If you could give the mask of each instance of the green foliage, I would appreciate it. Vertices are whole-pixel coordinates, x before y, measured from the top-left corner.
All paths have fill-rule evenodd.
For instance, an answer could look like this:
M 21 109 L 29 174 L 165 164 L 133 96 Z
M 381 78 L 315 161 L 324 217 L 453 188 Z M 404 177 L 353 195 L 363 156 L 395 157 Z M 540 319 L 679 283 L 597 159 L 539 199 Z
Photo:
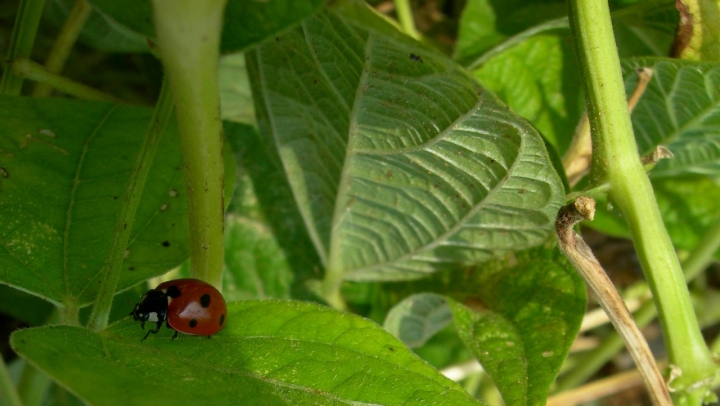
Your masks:
M 174 341 L 170 341 L 171 331 L 165 331 L 140 344 L 143 333 L 131 319 L 118 323 L 99 333 L 76 327 L 52 326 L 19 331 L 12 338 L 13 348 L 88 402 L 107 405 L 142 404 L 170 405 L 203 403 L 212 400 L 214 404 L 301 405 L 332 405 L 352 403 L 395 405 L 431 404 L 460 406 L 478 404 L 458 385 L 443 377 L 404 347 L 399 341 L 373 323 L 356 316 L 308 303 L 279 301 L 247 301 L 230 304 L 228 311 L 228 324 L 224 330 L 212 338 L 183 336 Z
M 432 293 L 422 293 L 409 296 L 389 311 L 384 327 L 412 348 L 423 345 L 427 340 L 453 320 L 459 335 L 500 390 L 506 405 L 544 404 L 550 387 L 578 332 L 586 306 L 585 287 L 580 277 L 559 255 L 558 251 L 546 251 L 538 249 L 520 254 L 510 260 L 497 261 L 477 267 L 471 272 L 459 272 L 442 282 L 428 283 L 449 296 Z M 411 290 L 417 290 L 424 283 L 420 282 Z M 508 266 L 508 262 L 514 262 L 515 266 Z
M 584 182 L 570 190 L 558 161 L 568 148 L 585 105 L 564 0 L 533 0 L 448 2 L 460 15 L 456 33 L 439 24 L 415 42 L 360 1 L 229 1 L 224 18 L 219 75 L 226 164 L 223 293 L 229 304 L 228 327 L 210 339 L 183 335 L 172 342 L 168 329 L 141 342 L 143 331 L 127 315 L 153 276 L 168 279 L 189 274 L 188 210 L 184 168 L 175 120 L 167 128 L 143 191 L 108 328 L 97 332 L 75 326 L 43 326 L 61 310 L 93 304 L 139 145 L 152 115 L 150 108 L 63 99 L 0 96 L 0 311 L 36 327 L 15 332 L 10 342 L 17 353 L 52 378 L 46 404 L 283 404 L 478 405 L 474 375 L 461 388 L 436 370 L 476 359 L 509 405 L 544 405 L 578 330 L 586 305 L 584 283 L 553 246 L 553 222 L 566 193 L 592 188 Z M 642 155 L 664 144 L 676 157 L 658 163 L 650 173 L 664 221 L 677 248 L 693 251 L 719 213 L 720 65 L 667 59 L 678 17 L 672 0 L 643 0 L 628 6 L 613 1 L 613 20 L 628 95 L 636 88 L 638 67 L 652 67 L 654 76 L 631 117 Z M 98 52 L 81 48 L 82 59 L 72 54 L 68 66 L 99 76 L 77 79 L 93 86 L 108 80 L 130 100 L 151 104 L 136 86 L 159 87 L 148 53 L 133 67 L 141 71 L 118 75 L 116 53 L 146 53 L 154 32 L 151 0 L 88 0 L 95 6 L 78 40 Z M 627 225 L 601 197 L 595 227 L 612 234 L 628 235 Z M 61 27 L 73 0 L 47 1 L 46 20 Z M 431 46 L 448 36 L 457 38 L 452 59 Z M 717 312 L 706 312 L 703 324 L 718 323 Z M 717 295 L 707 294 L 699 307 L 713 305 Z M 121 69 L 140 60 L 136 55 L 120 61 Z M 89 305 L 78 316 L 82 325 L 90 311 Z M 347 306 L 343 314 L 322 305 Z M 420 20 L 421 2 L 410 2 Z M 370 320 L 384 321 L 385 331 Z

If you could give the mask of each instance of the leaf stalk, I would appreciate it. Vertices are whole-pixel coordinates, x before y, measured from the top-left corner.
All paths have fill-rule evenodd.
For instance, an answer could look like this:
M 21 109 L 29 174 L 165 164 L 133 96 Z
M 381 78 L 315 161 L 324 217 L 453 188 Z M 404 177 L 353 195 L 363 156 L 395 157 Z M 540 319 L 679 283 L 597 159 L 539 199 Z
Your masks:
M 20 57 L 29 58 L 34 42 L 45 2 L 44 0 L 21 0 L 13 29 L 9 49 L 4 62 L 8 64 L 4 70 L 0 84 L 0 94 L 9 95 L 20 95 L 24 78 L 15 75 L 12 70 L 7 67 Z

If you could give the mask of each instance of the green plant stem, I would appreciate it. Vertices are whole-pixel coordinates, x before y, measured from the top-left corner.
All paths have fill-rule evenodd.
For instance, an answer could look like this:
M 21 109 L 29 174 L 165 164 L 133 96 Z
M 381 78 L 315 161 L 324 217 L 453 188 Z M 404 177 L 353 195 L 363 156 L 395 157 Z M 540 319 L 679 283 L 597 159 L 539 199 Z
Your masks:
M 45 63 L 45 68 L 48 72 L 55 73 L 60 73 L 84 25 L 93 8 L 87 0 L 76 0 L 70 12 L 66 21 L 57 37 L 52 49 Z M 52 88 L 49 84 L 40 82 L 35 85 L 32 94 L 35 97 L 46 97 L 50 95 Z
M 224 195 L 223 136 L 219 105 L 218 64 L 222 18 L 226 0 L 152 0 L 158 45 L 167 76 L 174 93 L 185 168 L 189 209 L 191 268 L 191 276 L 205 281 L 219 288 L 222 284 L 222 274 L 224 259 L 223 233 L 224 221 Z
M 649 180 L 641 164 L 631 125 L 616 46 L 607 2 L 594 0 L 569 0 L 570 21 L 580 66 L 587 108 L 592 130 L 593 158 L 591 177 L 596 183 L 609 182 L 611 186 L 609 197 L 624 216 L 629 226 L 636 251 L 658 307 L 670 363 L 682 370 L 682 375 L 672 382 L 676 401 L 687 401 L 691 404 L 699 404 L 709 392 L 709 380 L 714 376 L 716 369 L 709 351 L 703 340 L 690 300 L 679 262 L 662 221 Z
M 9 372 L 2 356 L 0 356 L 0 403 L 10 406 L 21 406 L 23 405 L 16 389 L 10 377 Z
M 421 39 L 421 35 L 415 26 L 414 19 L 412 11 L 409 0 L 394 0 L 395 7 L 398 18 L 403 31 L 408 35 L 417 40 Z
M 81 99 L 92 100 L 116 103 L 124 103 L 124 101 L 113 96 L 77 82 L 71 80 L 58 74 L 47 71 L 45 67 L 26 58 L 17 58 L 12 65 L 12 71 L 17 77 L 30 79 L 39 83 L 44 83 L 66 94 L 74 96 Z
M 623 348 L 623 343 L 619 335 L 615 332 L 604 339 L 599 346 L 581 358 L 573 368 L 558 381 L 557 386 L 558 391 L 568 390 L 584 382 L 597 372 L 607 362 Z M 713 256 L 720 248 L 720 220 L 717 220 L 702 237 L 699 243 L 683 263 L 684 276 L 687 284 L 696 278 L 713 260 Z M 641 328 L 646 326 L 658 315 L 654 301 L 648 301 L 641 306 L 634 315 L 635 322 Z
M 22 57 L 29 58 L 34 42 L 44 6 L 44 0 L 21 0 L 12 34 L 9 48 L 7 56 L 4 60 L 7 64 L 0 82 L 0 94 L 9 95 L 19 95 L 21 91 L 24 78 L 14 75 L 9 67 L 17 58 Z
M 122 264 L 128 247 L 128 243 L 135 216 L 146 180 L 159 144 L 167 124 L 172 116 L 173 108 L 173 99 L 171 91 L 166 79 L 164 80 L 160 95 L 146 135 L 140 148 L 121 209 L 119 214 L 111 250 L 107 260 L 94 306 L 88 322 L 88 327 L 96 331 L 106 328 L 112 302 L 122 270 Z

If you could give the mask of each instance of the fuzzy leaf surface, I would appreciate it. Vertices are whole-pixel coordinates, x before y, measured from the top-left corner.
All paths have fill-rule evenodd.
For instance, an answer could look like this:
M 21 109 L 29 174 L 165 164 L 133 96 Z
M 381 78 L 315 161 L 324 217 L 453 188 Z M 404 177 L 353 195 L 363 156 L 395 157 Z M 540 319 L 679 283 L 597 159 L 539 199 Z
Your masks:
M 172 331 L 166 329 L 140 343 L 143 332 L 137 323 L 129 319 L 115 324 L 100 333 L 77 327 L 53 326 L 17 331 L 12 338 L 12 345 L 17 352 L 91 404 L 116 405 L 153 405 L 202 404 L 211 398 L 216 405 L 250 404 L 255 405 L 437 405 L 458 406 L 479 404 L 458 385 L 443 376 L 411 352 L 400 342 L 374 323 L 356 316 L 309 303 L 278 301 L 247 301 L 228 304 L 227 327 L 211 338 L 182 335 L 176 340 L 171 340 Z M 147 396 L 161 389 L 163 396 Z

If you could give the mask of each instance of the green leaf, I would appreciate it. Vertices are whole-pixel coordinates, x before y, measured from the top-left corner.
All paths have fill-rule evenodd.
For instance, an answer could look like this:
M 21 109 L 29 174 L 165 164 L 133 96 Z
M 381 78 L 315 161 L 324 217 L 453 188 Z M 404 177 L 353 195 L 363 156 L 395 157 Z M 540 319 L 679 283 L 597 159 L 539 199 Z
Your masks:
M 49 303 L 37 297 L 5 285 L 0 284 L 0 312 L 4 313 L 31 325 L 40 325 L 46 323 L 54 307 Z
M 386 318 L 383 327 L 406 344 L 410 348 L 422 347 L 430 338 L 443 329 L 452 321 L 452 314 L 446 298 L 442 295 L 431 293 L 421 293 L 410 296 L 391 309 Z
M 678 7 L 683 7 L 688 15 L 683 23 L 687 24 L 689 29 L 687 34 L 688 38 L 683 38 L 684 42 L 678 50 L 680 58 L 703 61 L 720 61 L 720 0 L 684 0 L 679 2 Z M 685 30 L 679 31 L 685 34 Z
M 2 282 L 42 297 L 57 304 L 78 306 L 94 300 L 99 279 L 109 252 L 112 235 L 141 140 L 145 135 L 152 111 L 150 109 L 59 99 L 36 99 L 5 97 L 0 99 L 0 165 L 3 175 L 0 179 L 0 245 L 0 265 Z M 187 207 L 182 159 L 176 125 L 170 124 L 163 137 L 143 192 L 142 200 L 137 212 L 118 289 L 122 290 L 176 266 L 188 257 Z
M 471 405 L 478 404 L 461 387 L 444 377 L 413 354 L 398 341 L 375 324 L 359 317 L 309 303 L 274 301 L 248 301 L 229 304 L 227 327 L 211 339 L 182 335 L 175 341 L 170 341 L 171 331 L 165 330 L 143 342 L 139 341 L 143 334 L 136 322 L 129 320 L 118 323 L 99 333 L 78 327 L 54 326 L 17 331 L 10 340 L 15 350 L 89 403 L 108 405 L 154 405 L 201 404 L 212 398 L 213 404 L 294 405 L 381 404 L 386 405 Z
M 434 285 L 437 291 L 447 291 L 453 298 L 432 293 L 416 294 L 405 299 L 390 311 L 385 323 L 393 334 L 414 344 L 423 342 L 447 323 L 447 312 L 451 312 L 459 335 L 490 376 L 502 394 L 505 405 L 529 405 L 544 404 L 549 390 L 578 332 L 585 310 L 586 300 L 584 283 L 580 277 L 556 250 L 546 251 L 535 249 L 520 254 L 514 258 L 490 263 L 476 268 L 471 272 L 457 272 L 443 283 L 437 281 L 421 282 L 416 284 Z
M 568 12 L 565 2 L 557 0 L 530 1 L 524 0 L 497 1 L 493 0 L 469 0 L 463 12 L 460 22 L 458 37 L 454 58 L 464 65 L 508 38 L 527 29 L 553 19 L 565 16 Z
M 492 90 L 517 113 L 529 121 L 560 151 L 565 151 L 569 145 L 582 111 L 582 92 L 578 84 L 580 79 L 568 30 L 564 30 L 556 34 L 546 34 L 533 37 L 493 58 L 473 73 L 486 86 Z
M 311 294 L 305 283 L 311 279 L 316 279 L 320 276 L 321 262 L 311 242 L 297 207 L 292 202 L 294 198 L 276 151 L 265 148 L 256 129 L 247 125 L 238 125 L 242 130 L 228 137 L 238 165 L 236 191 L 229 209 L 230 213 L 249 224 L 257 226 L 252 234 L 256 240 L 245 245 L 239 240 L 226 248 L 226 265 L 237 278 L 245 278 L 256 274 L 275 280 L 277 287 L 284 286 L 289 271 L 292 273 L 290 289 L 292 298 L 314 300 L 315 296 Z M 231 265 L 232 260 L 227 256 L 244 250 L 241 255 L 257 256 L 264 264 L 259 263 L 250 274 L 243 274 L 246 264 L 241 267 Z M 263 247 L 261 252 L 245 250 L 247 246 L 252 246 L 256 244 Z M 279 295 L 284 289 L 273 289 L 273 297 L 288 297 L 285 293 Z M 236 236 L 247 241 L 240 231 Z M 264 267 L 273 263 L 271 268 Z M 242 261 L 236 261 L 238 266 Z
M 542 140 L 532 126 L 517 116 L 447 58 L 401 34 L 363 6 L 342 4 L 332 12 L 325 12 L 304 21 L 300 27 L 248 53 L 248 62 L 261 132 L 277 150 L 301 214 L 316 249 L 331 277 L 353 280 L 392 280 L 414 278 L 460 263 L 474 263 L 540 243 L 550 231 L 562 199 L 562 185 L 550 162 Z
M 221 105 L 221 113 L 222 119 L 236 122 L 254 124 L 255 122 L 255 115 L 250 86 L 245 64 L 245 57 L 243 53 L 237 53 L 224 56 L 220 58 L 219 65 L 219 82 Z
M 245 50 L 281 33 L 322 8 L 326 0 L 310 0 L 302 1 L 284 0 L 262 1 L 229 0 L 225 10 L 224 23 L 222 31 L 221 48 L 223 52 L 235 52 Z M 88 0 L 100 11 L 139 35 L 150 37 L 155 37 L 152 14 L 153 10 L 150 0 Z
M 660 161 L 649 175 L 654 178 L 691 174 L 720 175 L 720 63 L 702 63 L 673 59 L 646 58 L 624 60 L 622 63 L 625 80 L 626 92 L 631 93 L 637 84 L 636 70 L 645 67 L 651 68 L 654 76 L 632 114 L 633 126 L 640 153 L 644 155 L 650 152 L 658 145 L 664 145 L 674 154 L 674 158 Z

